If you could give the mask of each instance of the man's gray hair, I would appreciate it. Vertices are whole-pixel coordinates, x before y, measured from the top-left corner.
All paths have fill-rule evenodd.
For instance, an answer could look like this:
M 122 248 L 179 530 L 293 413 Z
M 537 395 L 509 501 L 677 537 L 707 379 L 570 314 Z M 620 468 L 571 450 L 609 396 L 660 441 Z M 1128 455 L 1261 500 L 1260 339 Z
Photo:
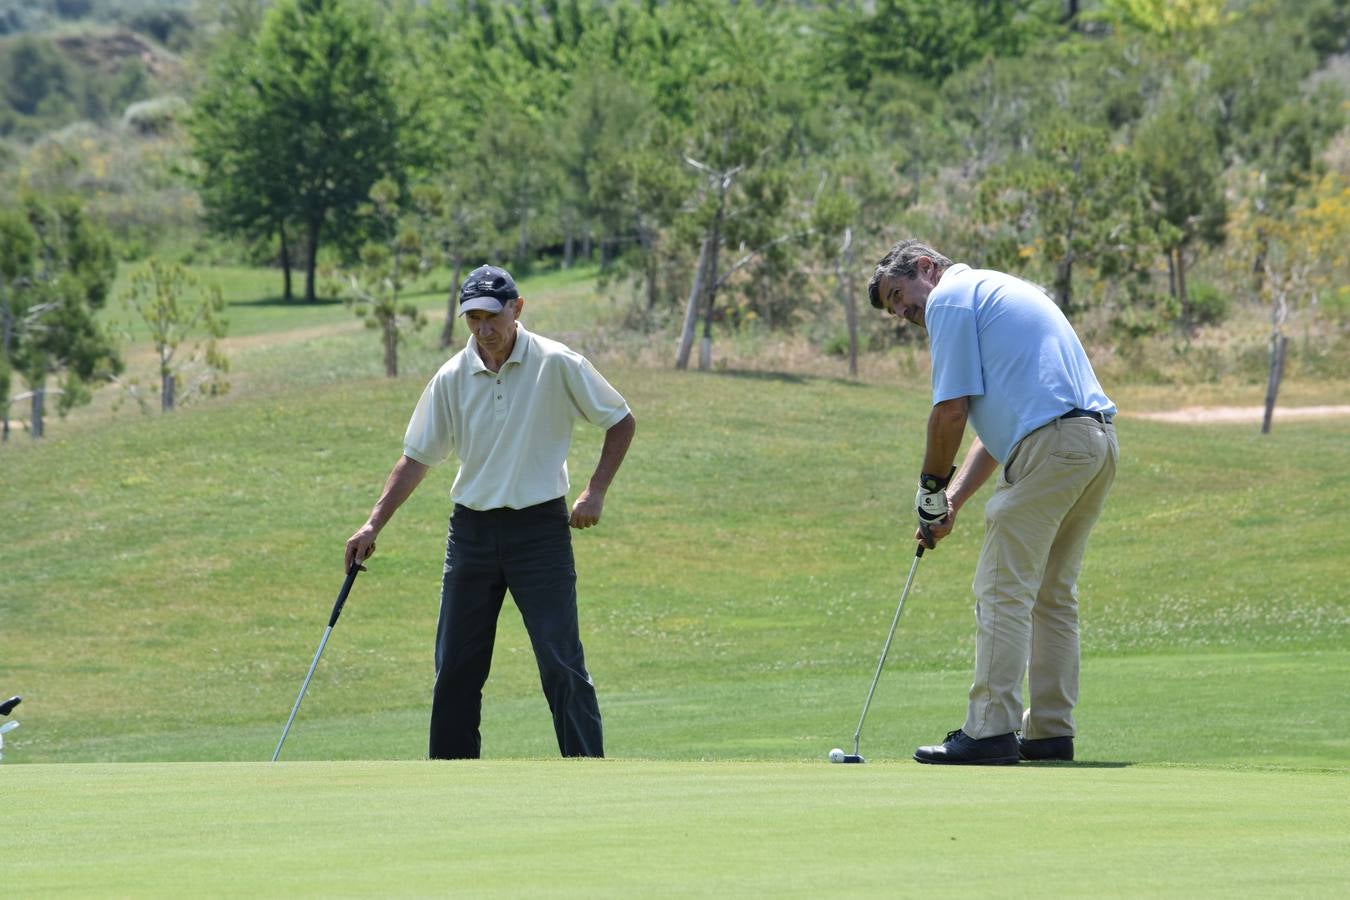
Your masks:
M 885 305 L 879 295 L 879 283 L 884 278 L 913 278 L 917 273 L 917 259 L 927 256 L 943 270 L 953 265 L 951 260 L 936 251 L 922 241 L 915 239 L 899 241 L 878 263 L 874 273 L 868 284 L 868 294 L 871 305 L 878 309 L 884 309 Z

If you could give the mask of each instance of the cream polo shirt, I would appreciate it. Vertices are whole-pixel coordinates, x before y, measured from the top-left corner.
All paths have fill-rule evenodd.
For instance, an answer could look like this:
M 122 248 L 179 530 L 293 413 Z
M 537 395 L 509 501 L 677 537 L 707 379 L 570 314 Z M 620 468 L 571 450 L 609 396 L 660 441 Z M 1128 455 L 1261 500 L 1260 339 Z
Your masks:
M 406 430 L 404 454 L 418 462 L 435 466 L 456 451 L 461 465 L 451 489 L 451 500 L 472 509 L 523 508 L 567 495 L 569 482 L 566 464 L 574 423 L 580 418 L 606 430 L 630 414 L 625 400 L 583 356 L 558 342 L 532 334 L 517 322 L 516 346 L 497 374 L 489 370 L 478 355 L 472 335 L 465 348 L 446 362 L 426 386 Z

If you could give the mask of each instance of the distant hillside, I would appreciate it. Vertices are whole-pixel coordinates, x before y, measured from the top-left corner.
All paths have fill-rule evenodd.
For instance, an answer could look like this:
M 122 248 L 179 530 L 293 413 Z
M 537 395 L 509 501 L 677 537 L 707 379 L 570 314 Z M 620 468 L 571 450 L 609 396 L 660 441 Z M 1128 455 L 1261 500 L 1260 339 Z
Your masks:
M 51 41 L 66 58 L 87 72 L 101 76 L 111 77 L 122 71 L 129 60 L 139 61 L 145 68 L 148 75 L 160 82 L 173 82 L 182 77 L 182 64 L 177 56 L 141 34 L 125 29 L 110 29 L 96 31 L 60 33 L 52 36 Z
M 73 24 L 122 25 L 151 34 L 158 40 L 172 46 L 164 29 L 177 23 L 190 26 L 193 0 L 0 0 L 0 35 L 12 35 L 22 33 L 42 33 Z
M 184 70 L 178 56 L 145 36 L 123 26 L 66 28 L 47 34 L 28 33 L 0 38 L 0 136 L 27 141 L 77 121 L 107 122 L 120 117 L 130 104 L 164 93 L 176 91 Z

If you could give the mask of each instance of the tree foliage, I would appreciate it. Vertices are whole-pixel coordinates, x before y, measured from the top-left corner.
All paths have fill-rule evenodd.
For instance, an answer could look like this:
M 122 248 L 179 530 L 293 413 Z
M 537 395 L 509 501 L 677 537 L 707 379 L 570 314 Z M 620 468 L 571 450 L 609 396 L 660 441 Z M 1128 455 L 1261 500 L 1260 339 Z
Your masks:
M 379 331 L 386 375 L 392 378 L 398 375 L 398 350 L 408 331 L 419 330 L 426 325 L 426 318 L 415 305 L 402 297 L 411 279 L 426 269 L 423 235 L 413 217 L 400 215 L 398 183 L 386 177 L 371 188 L 369 203 L 362 205 L 360 212 L 372 220 L 374 232 L 381 237 L 368 241 L 361 249 L 359 265 L 344 273 L 347 302 L 369 328 Z M 428 211 L 433 211 L 440 199 L 423 192 L 422 201 Z
M 376 181 L 384 177 L 406 178 L 406 167 L 415 163 L 413 119 L 397 84 L 400 70 L 383 30 L 368 7 L 350 0 L 279 0 L 267 13 L 254 44 L 227 44 L 194 117 L 194 136 L 202 169 L 203 198 L 219 226 L 234 230 L 280 234 L 293 225 L 303 239 L 306 300 L 315 300 L 315 276 L 320 242 L 329 238 L 342 249 L 355 251 L 363 239 L 358 212 Z
M 151 258 L 144 267 L 132 275 L 123 300 L 129 310 L 148 330 L 158 363 L 160 407 L 163 412 L 171 411 L 195 397 L 221 395 L 228 392 L 229 361 L 216 342 L 226 334 L 227 324 L 223 317 L 225 302 L 218 286 L 204 284 L 181 266 Z M 193 341 L 186 355 L 180 355 L 180 349 L 186 341 Z
M 31 400 L 30 431 L 33 437 L 43 436 L 49 378 L 58 378 L 57 410 L 61 415 L 90 399 L 89 383 L 120 373 L 123 364 L 113 342 L 96 315 L 105 304 L 117 269 L 106 234 L 88 219 L 79 200 L 67 195 L 48 202 L 31 193 L 21 197 L 18 211 L 0 214 L 0 273 L 5 281 L 0 286 L 0 343 L 8 372 L 20 375 L 28 387 Z M 0 395 L 6 421 L 3 432 L 7 435 L 10 395 Z

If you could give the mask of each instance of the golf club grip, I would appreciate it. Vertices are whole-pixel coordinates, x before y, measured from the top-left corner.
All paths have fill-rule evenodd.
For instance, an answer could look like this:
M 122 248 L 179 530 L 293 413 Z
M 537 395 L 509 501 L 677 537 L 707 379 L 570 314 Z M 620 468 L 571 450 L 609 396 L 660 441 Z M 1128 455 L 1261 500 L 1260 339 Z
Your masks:
M 357 575 L 364 567 L 358 562 L 353 562 L 335 602 L 328 625 L 329 629 L 334 627 L 338 619 Z
M 922 557 L 926 548 L 924 544 L 919 543 L 916 550 L 915 557 L 918 558 Z

